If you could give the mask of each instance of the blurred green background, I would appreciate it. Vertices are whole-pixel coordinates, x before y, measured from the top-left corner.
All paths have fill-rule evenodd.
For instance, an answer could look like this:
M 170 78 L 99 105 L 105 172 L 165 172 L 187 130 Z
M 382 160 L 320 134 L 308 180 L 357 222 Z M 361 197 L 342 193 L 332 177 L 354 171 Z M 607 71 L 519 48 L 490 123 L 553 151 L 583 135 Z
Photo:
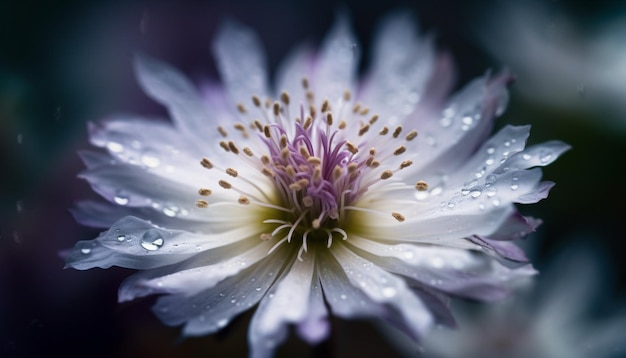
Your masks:
M 458 87 L 489 69 L 509 68 L 517 77 L 508 109 L 497 124 L 532 124 L 530 144 L 557 138 L 572 145 L 573 149 L 544 170 L 544 177 L 557 183 L 548 200 L 521 209 L 523 213 L 545 219 L 538 232 L 528 238 L 526 246 L 540 271 L 563 248 L 577 242 L 589 243 L 603 263 L 600 311 L 619 305 L 626 291 L 626 204 L 625 166 L 626 138 L 626 2 L 546 1 L 534 3 L 537 17 L 503 1 L 312 1 L 114 1 L 5 1 L 0 2 L 0 223 L 0 356 L 54 356 L 128 357 L 153 356 L 245 356 L 247 314 L 224 332 L 211 337 L 179 340 L 179 329 L 162 326 L 149 310 L 153 298 L 117 305 L 116 287 L 131 272 L 121 269 L 82 271 L 64 270 L 58 251 L 71 247 L 76 240 L 94 238 L 98 232 L 78 225 L 66 211 L 76 200 L 95 197 L 85 182 L 75 177 L 83 169 L 76 150 L 88 148 L 86 124 L 120 112 L 165 115 L 165 110 L 142 94 L 132 74 L 132 55 L 141 50 L 176 66 L 193 78 L 217 78 L 210 50 L 210 40 L 222 19 L 232 17 L 256 29 L 267 49 L 271 71 L 292 47 L 305 39 L 317 44 L 329 28 L 338 10 L 348 9 L 361 46 L 365 68 L 375 22 L 388 11 L 403 8 L 416 14 L 422 30 L 435 34 L 437 46 L 453 56 L 458 73 Z M 333 341 L 312 351 L 294 338 L 278 352 L 283 356 L 302 355 L 359 355 L 369 357 L 394 354 L 393 350 L 369 323 L 334 321 Z

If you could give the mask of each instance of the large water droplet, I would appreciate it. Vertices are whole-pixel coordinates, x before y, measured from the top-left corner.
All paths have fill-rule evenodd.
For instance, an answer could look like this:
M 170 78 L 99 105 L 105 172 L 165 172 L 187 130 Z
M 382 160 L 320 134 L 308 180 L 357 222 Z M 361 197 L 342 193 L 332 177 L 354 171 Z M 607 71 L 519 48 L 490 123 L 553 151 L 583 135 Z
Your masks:
M 148 229 L 143 235 L 141 239 L 141 246 L 145 249 L 149 251 L 153 251 L 157 250 L 163 246 L 164 240 L 158 230 L 154 229 Z
M 476 189 L 470 192 L 470 196 L 473 198 L 478 198 L 482 193 L 483 192 L 479 189 Z
M 221 328 L 225 327 L 228 323 L 228 320 L 224 318 L 225 319 L 221 319 L 216 322 L 216 325 Z
M 117 241 L 121 242 L 125 241 L 126 237 L 125 235 L 118 235 L 117 237 Z
M 488 154 L 492 154 L 495 153 L 495 148 L 492 146 L 488 146 L 490 147 L 487 147 L 486 151 Z
M 529 154 L 526 153 L 522 155 L 522 159 L 527 160 L 529 160 L 533 157 Z
M 474 120 L 472 116 L 464 116 L 462 119 L 462 123 L 469 126 L 470 125 L 472 124 Z
M 163 213 L 168 216 L 171 217 L 176 217 L 180 210 L 177 206 L 167 206 L 163 208 Z
M 395 288 L 391 287 L 384 287 L 382 291 L 383 296 L 389 298 L 393 297 L 396 295 L 396 291 Z
M 91 248 L 82 248 L 81 251 L 81 253 L 86 255 L 91 253 Z

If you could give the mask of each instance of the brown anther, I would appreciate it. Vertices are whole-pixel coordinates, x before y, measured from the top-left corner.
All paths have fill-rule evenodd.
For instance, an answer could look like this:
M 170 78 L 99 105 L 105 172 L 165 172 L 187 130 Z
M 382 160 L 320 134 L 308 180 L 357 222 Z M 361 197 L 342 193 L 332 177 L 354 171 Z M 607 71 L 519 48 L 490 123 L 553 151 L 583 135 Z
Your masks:
M 405 152 L 406 151 L 406 147 L 404 146 L 400 146 L 397 148 L 396 149 L 393 154 L 395 155 L 399 155 Z
M 405 219 L 405 217 L 401 214 L 397 212 L 392 212 L 391 215 L 399 222 L 403 222 Z
M 238 172 L 235 169 L 231 168 L 227 168 L 225 172 L 229 175 L 233 177 L 237 177 L 238 176 Z
M 316 165 L 320 165 L 321 163 L 321 159 L 317 157 L 313 156 L 310 157 L 306 159 L 309 164 Z
M 310 105 L 309 108 L 309 112 L 312 118 L 313 116 L 313 119 L 316 115 L 316 108 L 312 105 Z
M 349 173 L 353 173 L 357 170 L 358 166 L 359 165 L 355 162 L 351 162 L 347 167 Z
M 269 156 L 268 156 L 264 154 L 260 158 L 261 162 L 265 165 L 268 165 L 270 163 L 270 159 Z
M 289 157 L 291 153 L 289 149 L 289 148 L 286 147 L 281 150 L 281 157 L 283 160 L 287 160 Z
M 226 189 L 231 189 L 232 187 L 232 185 L 228 182 L 223 180 L 219 180 L 218 184 L 223 188 Z
M 290 98 L 287 92 L 285 91 L 283 91 L 280 96 L 281 101 L 286 105 L 289 105 L 290 101 Z
M 415 186 L 416 190 L 420 191 L 424 191 L 428 190 L 428 184 L 424 181 L 418 181 Z
M 361 110 L 359 113 L 361 115 L 367 115 L 369 112 L 369 108 L 366 107 L 362 109 Z
M 229 152 L 230 150 L 230 149 L 227 142 L 223 141 L 220 141 L 219 144 L 225 151 Z
M 370 147 L 369 154 L 373 156 L 376 154 L 376 148 L 372 147 L 371 149 Z
M 380 177 L 383 181 L 384 180 L 391 178 L 393 176 L 393 172 L 390 170 L 384 170 Z
M 365 124 L 367 125 L 362 126 L 359 131 L 358 134 L 360 136 L 364 135 L 370 128 L 369 124 Z
M 305 77 L 303 77 L 302 80 L 302 85 L 304 89 L 308 89 L 309 87 L 309 83 L 307 78 Z
M 313 120 L 311 116 L 307 116 L 303 126 L 304 129 L 308 129 L 311 125 Z
M 310 156 L 310 154 L 306 146 L 302 145 L 301 145 L 299 149 L 300 154 L 306 159 L 308 159 Z
M 265 104 L 264 102 L 266 108 L 269 109 L 272 105 L 272 99 L 268 97 L 267 99 L 266 97 Z
M 317 181 L 318 180 L 321 178 L 321 167 L 318 165 L 317 164 L 314 168 L 313 173 L 313 179 Z
M 376 168 L 380 166 L 380 162 L 376 160 L 375 160 L 371 163 L 370 167 L 372 168 Z
M 196 206 L 199 208 L 207 208 L 208 206 L 208 202 L 205 200 L 200 199 L 196 201 Z
M 297 181 L 297 182 L 302 188 L 303 186 L 303 188 L 308 186 L 309 184 L 309 180 L 304 178 Z
M 213 192 L 209 189 L 205 188 L 200 188 L 198 191 L 199 195 L 204 196 L 210 196 L 212 193 Z
M 269 177 L 273 178 L 275 175 L 274 171 L 267 167 L 264 167 L 261 169 L 261 173 Z
M 278 116 L 280 113 L 280 104 L 278 102 L 274 102 L 273 107 L 273 112 L 275 116 Z
M 254 155 L 252 151 L 249 147 L 245 147 L 244 146 L 243 151 L 247 156 L 252 157 Z
M 408 167 L 414 163 L 410 160 L 406 160 L 401 163 L 399 168 L 402 169 L 406 168 L 407 167 Z
M 238 203 L 243 205 L 247 205 L 251 203 L 250 202 L 249 198 L 243 195 L 241 195 L 238 199 Z
M 330 126 L 332 126 L 333 122 L 333 118 L 332 113 L 328 112 L 330 113 L 327 113 L 327 124 Z
M 379 132 L 380 135 L 385 135 L 389 132 L 389 128 L 386 126 L 384 126 Z
M 343 173 L 343 169 L 338 165 L 336 165 L 333 170 L 332 175 L 334 181 L 336 181 L 341 177 Z
M 350 100 L 351 98 L 351 92 L 348 90 L 346 90 L 343 95 L 344 102 L 345 100 L 346 102 Z
M 265 125 L 263 129 L 263 132 L 266 138 L 270 138 L 271 136 L 270 127 L 269 125 Z
M 228 144 L 229 149 L 235 154 L 239 154 L 239 150 L 238 148 L 233 141 L 229 141 Z
M 329 107 L 329 104 L 327 99 L 325 99 L 322 104 L 321 108 L 321 112 L 323 113 L 328 111 Z
M 251 97 L 253 98 L 252 99 L 253 103 L 256 107 L 260 107 L 261 105 L 261 101 L 259 97 L 255 95 Z
M 242 103 L 238 103 L 237 106 L 238 111 L 243 114 L 245 114 L 247 111 L 245 107 Z
M 246 131 L 246 127 L 241 123 L 235 123 L 233 126 L 235 129 L 243 132 Z
M 211 169 L 213 168 L 213 164 L 212 163 L 209 159 L 205 158 L 203 158 L 200 162 L 200 163 L 203 167 L 207 169 Z
M 373 161 L 374 161 L 374 158 L 375 157 L 372 156 L 368 157 L 368 158 L 365 163 L 366 165 L 366 166 L 370 167 Z
M 299 170 L 302 172 L 310 172 L 310 167 L 308 165 L 302 164 L 298 166 Z
M 292 165 L 288 165 L 285 169 L 285 173 L 286 172 L 288 176 L 293 177 L 295 177 L 296 173 L 296 171 Z
M 254 122 L 253 122 L 257 129 L 261 132 L 263 132 L 263 126 L 259 120 L 257 119 L 258 120 L 254 120 Z
M 400 126 L 397 126 L 392 135 L 393 135 L 393 138 L 398 138 L 398 137 L 400 134 L 402 130 L 402 126 L 398 125 Z
M 321 223 L 320 224 L 320 219 L 314 219 L 312 222 L 312 226 L 314 229 L 318 229 L 319 228 Z
M 411 141 L 417 137 L 418 136 L 418 132 L 415 130 L 413 130 L 407 134 L 405 138 L 407 142 L 408 141 Z
M 379 119 L 379 116 L 377 115 L 375 115 L 371 117 L 369 121 L 369 124 L 372 125 Z
M 360 103 L 356 103 L 353 108 L 353 113 L 356 113 L 354 114 L 358 113 L 361 107 L 361 104 Z
M 223 137 L 227 137 L 227 133 L 225 129 L 221 126 L 218 126 L 217 129 L 221 136 Z
M 264 241 L 267 241 L 271 239 L 272 237 L 270 233 L 264 233 L 260 235 L 260 239 Z
M 305 207 L 312 207 L 314 203 L 313 199 L 312 197 L 307 195 L 302 198 L 302 202 Z
M 343 129 L 346 128 L 347 124 L 346 121 L 342 120 L 339 124 L 338 127 L 339 129 Z
M 346 145 L 347 149 L 350 153 L 354 154 L 358 153 L 358 147 L 354 144 L 348 141 L 347 141 L 345 145 Z
M 282 134 L 280 138 L 280 139 L 279 143 L 281 148 L 286 148 L 288 143 L 288 139 L 286 135 L 287 134 Z

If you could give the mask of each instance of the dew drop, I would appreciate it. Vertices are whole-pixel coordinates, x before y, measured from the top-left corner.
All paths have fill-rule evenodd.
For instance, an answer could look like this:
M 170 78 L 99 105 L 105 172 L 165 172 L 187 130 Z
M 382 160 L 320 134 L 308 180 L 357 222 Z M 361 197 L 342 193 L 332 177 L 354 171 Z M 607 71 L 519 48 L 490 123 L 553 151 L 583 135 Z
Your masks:
M 141 246 L 145 249 L 149 251 L 155 251 L 162 247 L 164 243 L 164 240 L 160 233 L 155 229 L 148 229 L 143 235 L 141 239 Z
M 488 157 L 490 158 L 486 159 L 485 164 L 488 165 L 492 165 L 496 162 L 495 161 L 493 157 Z
M 456 205 L 452 202 L 448 202 L 447 205 L 448 208 L 452 208 Z
M 510 147 L 511 145 L 511 141 L 508 141 L 508 140 L 504 142 L 504 146 L 506 147 Z
M 121 242 L 125 241 L 126 237 L 125 235 L 118 235 L 117 237 L 117 241 Z
M 489 146 L 488 148 L 487 146 L 486 152 L 489 154 L 494 154 L 495 152 L 495 148 L 493 146 Z
M 178 207 L 174 206 L 167 206 L 163 208 L 163 212 L 166 216 L 173 217 L 177 216 L 180 210 Z
M 395 288 L 391 287 L 384 287 L 382 291 L 383 296 L 389 298 L 393 297 L 396 295 L 396 291 Z
M 344 294 L 341 294 L 340 297 L 342 300 L 346 300 L 347 298 L 348 297 Z
M 488 197 L 492 197 L 496 195 L 497 191 L 497 189 L 493 187 L 489 187 L 491 188 L 487 188 L 486 193 Z
M 82 248 L 81 251 L 81 253 L 86 255 L 91 253 L 91 248 Z
M 475 190 L 474 190 L 470 192 L 470 196 L 473 198 L 478 198 L 482 193 L 482 191 L 478 189 L 477 189 Z
M 547 153 L 540 156 L 540 162 L 544 164 L 549 162 L 552 158 L 552 154 Z
M 433 257 L 431 260 L 431 265 L 435 268 L 442 268 L 444 265 L 444 260 L 440 257 Z
M 493 199 L 492 204 L 496 207 L 500 206 L 500 204 L 501 204 L 499 199 L 495 198 L 497 199 Z
M 462 118 L 462 120 L 463 124 L 468 125 L 468 126 L 472 124 L 474 120 L 473 117 L 469 116 L 466 116 Z
M 515 184 L 514 184 L 510 186 L 511 190 L 517 190 L 519 187 L 519 185 Z
M 224 318 L 225 319 L 218 320 L 216 323 L 217 326 L 221 328 L 225 327 L 227 325 L 228 321 L 228 320 Z
M 109 141 L 111 142 L 107 142 L 106 146 L 111 152 L 118 153 L 122 152 L 124 149 L 123 145 L 117 142 Z
M 115 195 L 114 198 L 114 202 L 120 205 L 126 205 L 130 202 L 129 201 L 128 193 L 122 190 L 118 190 Z
M 160 164 L 160 159 L 153 154 L 151 153 L 146 153 L 142 156 L 141 160 L 144 165 L 150 168 L 155 168 L 159 166 Z
M 527 160 L 529 160 L 533 157 L 529 154 L 526 153 L 522 155 L 522 159 Z

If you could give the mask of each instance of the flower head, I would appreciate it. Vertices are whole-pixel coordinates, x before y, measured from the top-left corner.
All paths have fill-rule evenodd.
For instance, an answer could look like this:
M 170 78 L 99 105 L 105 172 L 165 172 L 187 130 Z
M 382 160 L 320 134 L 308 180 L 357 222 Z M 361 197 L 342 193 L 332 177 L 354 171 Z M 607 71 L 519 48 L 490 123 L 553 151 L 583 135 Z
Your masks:
M 539 167 L 554 161 L 568 146 L 556 141 L 524 149 L 529 127 L 506 127 L 488 140 L 493 118 L 503 112 L 507 99 L 506 85 L 512 79 L 507 73 L 474 81 L 450 100 L 444 100 L 452 77 L 447 58 L 436 54 L 429 38 L 417 37 L 411 17 L 398 13 L 384 21 L 376 41 L 372 68 L 362 81 L 356 79 L 358 51 L 346 20 L 340 19 L 317 52 L 301 47 L 281 67 L 274 92 L 270 92 L 262 52 L 255 34 L 240 25 L 228 22 L 220 31 L 213 47 L 224 85 L 207 84 L 201 93 L 180 73 L 162 62 L 143 56 L 136 57 L 138 80 L 147 93 L 168 108 L 174 123 L 136 118 L 117 118 L 90 127 L 92 144 L 106 149 L 108 154 L 89 152 L 81 154 L 88 168 L 82 175 L 110 204 L 82 202 L 74 212 L 78 220 L 88 225 L 110 228 L 94 240 L 78 242 L 66 262 L 77 270 L 115 265 L 142 270 L 123 282 L 119 295 L 121 301 L 161 293 L 153 311 L 168 325 L 184 325 L 185 335 L 204 335 L 221 329 L 240 313 L 259 303 L 248 333 L 253 356 L 267 356 L 285 339 L 288 325 L 293 323 L 302 339 L 315 344 L 329 335 L 328 312 L 343 317 L 374 317 L 384 319 L 416 339 L 438 321 L 452 323 L 446 312 L 446 299 L 450 295 L 489 300 L 504 296 L 517 279 L 535 273 L 519 249 L 511 241 L 533 230 L 539 221 L 519 215 L 512 203 L 533 203 L 545 197 L 553 183 L 542 182 Z

